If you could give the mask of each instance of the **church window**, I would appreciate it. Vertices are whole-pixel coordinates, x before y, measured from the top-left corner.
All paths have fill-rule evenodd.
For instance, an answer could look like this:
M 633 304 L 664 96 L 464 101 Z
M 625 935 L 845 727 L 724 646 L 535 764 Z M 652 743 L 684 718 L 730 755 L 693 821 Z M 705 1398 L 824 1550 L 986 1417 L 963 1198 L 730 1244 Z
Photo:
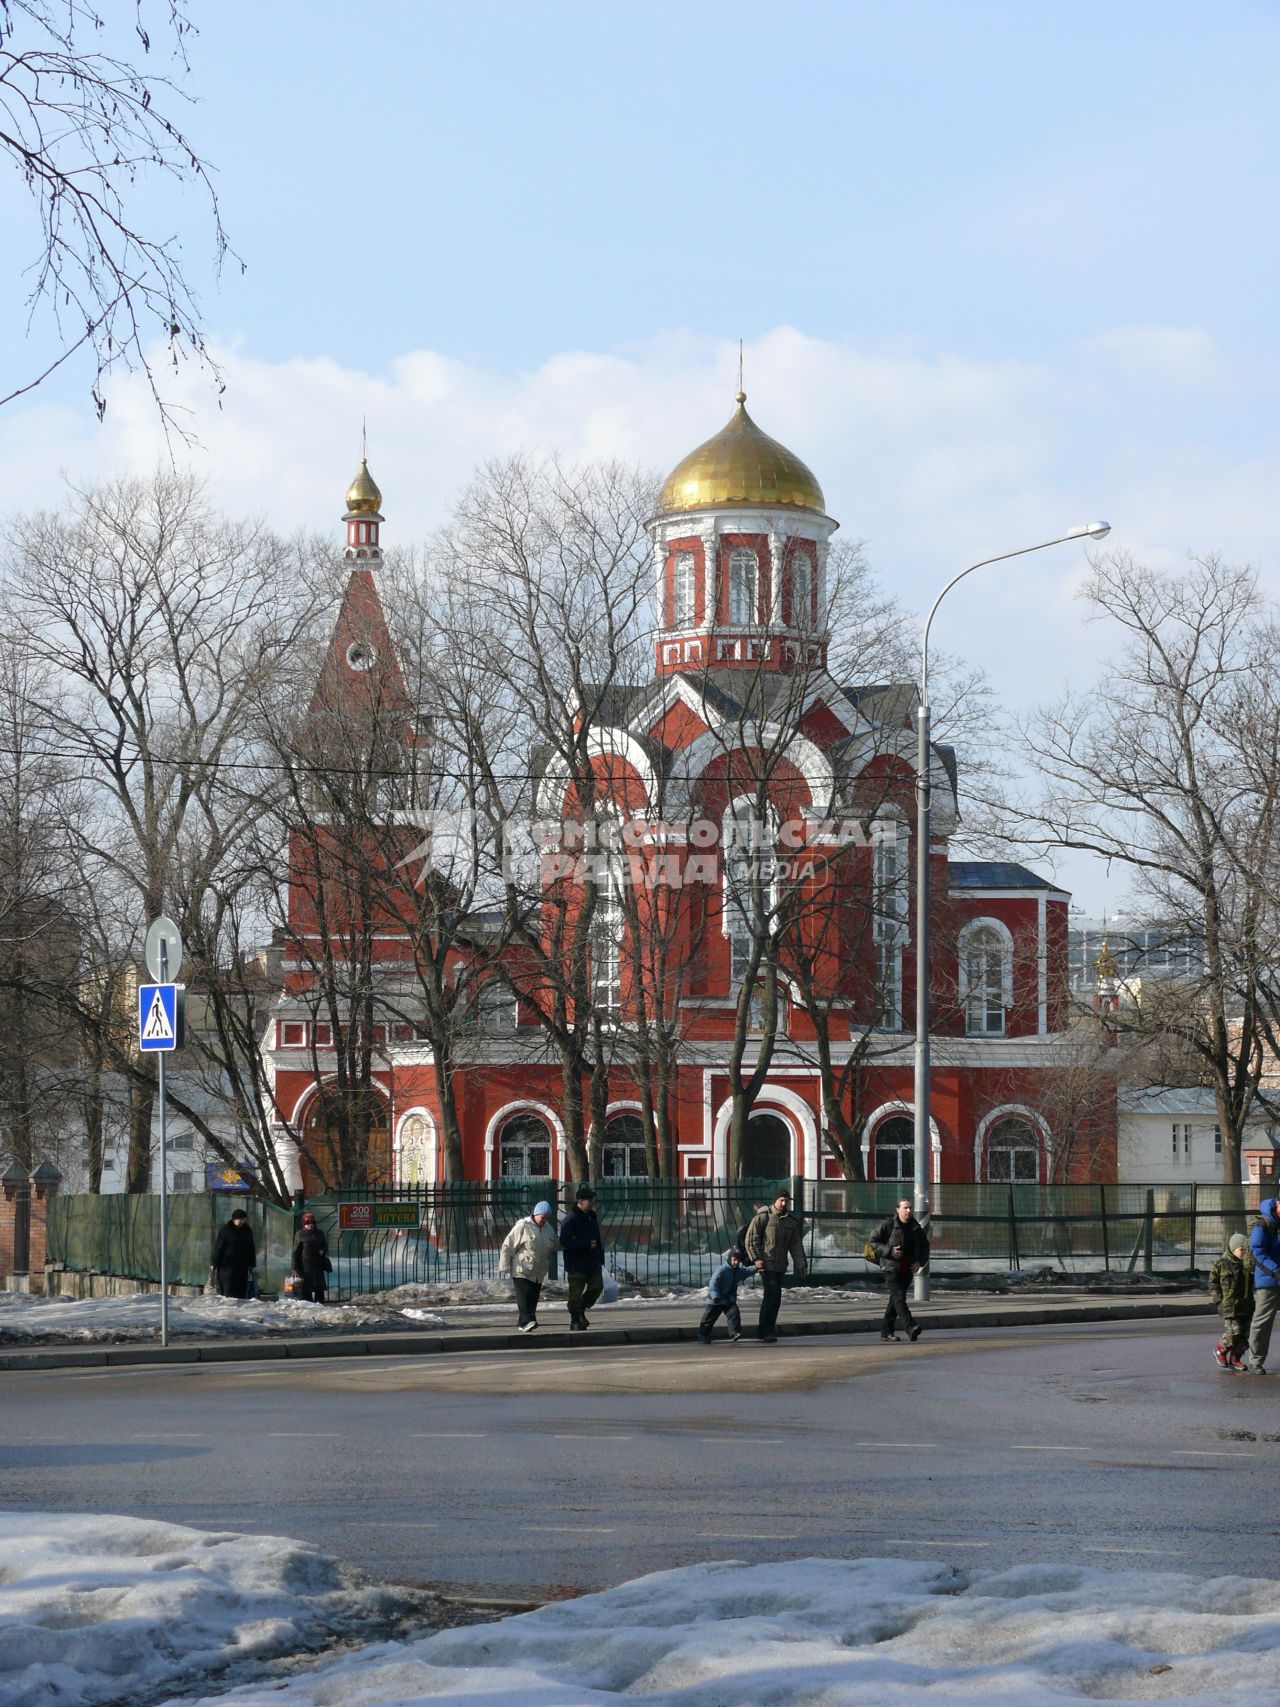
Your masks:
M 756 551 L 740 546 L 729 555 L 729 602 L 728 619 L 731 624 L 742 626 L 752 625 L 758 621 L 759 587 L 759 563 Z
M 621 957 L 623 926 L 621 871 L 615 858 L 600 861 L 601 869 L 597 877 L 597 897 L 591 925 L 592 985 L 595 1008 L 610 1024 L 618 1021 L 621 1005 Z
M 962 940 L 961 956 L 966 1026 L 968 1035 L 1004 1035 L 1007 1000 L 1010 973 L 1008 944 L 1002 932 L 993 925 L 979 925 L 966 932 Z
M 642 1120 L 637 1114 L 617 1115 L 608 1121 L 601 1153 L 602 1172 L 605 1178 L 646 1178 L 649 1172 Z
M 527 1113 L 510 1118 L 502 1128 L 499 1141 L 499 1164 L 501 1178 L 547 1179 L 551 1174 L 551 1135 L 544 1121 L 535 1114 Z
M 792 557 L 790 579 L 790 622 L 792 627 L 807 632 L 813 625 L 813 563 L 806 551 L 797 551 Z
M 774 1114 L 754 1113 L 748 1122 L 743 1142 L 742 1171 L 743 1177 L 759 1181 L 780 1182 L 789 1178 L 792 1171 L 792 1131 L 786 1121 Z
M 745 797 L 732 804 L 724 817 L 722 829 L 723 860 L 722 865 L 724 930 L 730 944 L 730 982 L 739 983 L 749 972 L 756 937 L 767 943 L 775 918 L 779 898 L 777 862 L 773 845 L 776 829 L 771 814 L 760 831 L 753 799 Z
M 689 552 L 682 552 L 676 556 L 673 568 L 672 591 L 672 627 L 685 628 L 692 626 L 695 620 L 696 600 L 696 570 L 694 556 Z
M 882 1122 L 875 1131 L 874 1178 L 878 1180 L 911 1180 L 914 1176 L 914 1123 L 912 1117 L 897 1115 Z
M 352 670 L 363 673 L 371 669 L 376 662 L 377 652 L 372 643 L 367 641 L 356 641 L 349 646 L 346 653 L 347 664 Z
M 875 950 L 875 991 L 877 1012 L 876 1023 L 880 1029 L 899 1030 L 902 1023 L 902 947 L 906 934 L 907 896 L 905 853 L 896 817 L 886 816 L 875 820 L 872 830 L 873 934 Z
M 1039 1176 L 1039 1147 L 1035 1133 L 1026 1121 L 1015 1117 L 1008 1117 L 996 1123 L 987 1138 L 987 1177 L 989 1182 L 1012 1183 L 1037 1183 Z

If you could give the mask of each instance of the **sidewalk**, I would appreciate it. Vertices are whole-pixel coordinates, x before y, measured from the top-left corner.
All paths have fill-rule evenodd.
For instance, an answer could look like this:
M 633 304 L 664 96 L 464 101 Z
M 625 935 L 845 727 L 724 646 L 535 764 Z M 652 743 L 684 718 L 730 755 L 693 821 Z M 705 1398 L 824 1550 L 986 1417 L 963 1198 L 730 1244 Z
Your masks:
M 446 1328 L 399 1326 L 390 1329 L 307 1337 L 277 1336 L 236 1341 L 189 1340 L 164 1347 L 154 1343 L 76 1345 L 0 1346 L 0 1370 L 33 1370 L 134 1365 L 235 1362 L 367 1356 L 398 1356 L 519 1350 L 532 1356 L 544 1347 L 589 1351 L 592 1346 L 673 1344 L 695 1339 L 703 1302 L 697 1299 L 665 1309 L 598 1305 L 586 1336 L 549 1325 L 530 1335 L 519 1335 L 507 1324 L 470 1325 L 463 1319 Z M 1186 1292 L 1102 1297 L 1083 1289 L 1030 1296 L 982 1296 L 940 1293 L 917 1311 L 926 1335 L 935 1331 L 1212 1316 L 1215 1308 L 1204 1294 Z M 780 1338 L 878 1333 L 884 1306 L 883 1294 L 871 1292 L 852 1304 L 802 1303 L 795 1290 L 785 1294 L 778 1330 Z M 745 1337 L 754 1338 L 754 1313 L 749 1300 L 744 1316 Z

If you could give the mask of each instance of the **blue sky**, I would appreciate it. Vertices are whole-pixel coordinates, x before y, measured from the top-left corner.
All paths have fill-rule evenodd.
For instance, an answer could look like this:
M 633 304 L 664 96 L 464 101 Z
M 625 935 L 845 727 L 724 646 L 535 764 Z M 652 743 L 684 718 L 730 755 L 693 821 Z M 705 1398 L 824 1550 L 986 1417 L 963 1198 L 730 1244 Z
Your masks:
M 1215 546 L 1274 572 L 1280 543 L 1277 333 L 1280 5 L 1268 2 L 991 3 L 491 4 L 223 0 L 197 10 L 189 131 L 218 169 L 225 219 L 248 268 L 202 290 L 208 325 L 226 356 L 230 386 L 220 417 L 193 383 L 200 465 L 229 509 L 269 509 L 283 525 L 332 523 L 368 413 L 371 462 L 385 492 L 390 534 L 418 537 L 445 517 L 451 495 L 475 461 L 516 447 L 631 456 L 664 468 L 720 425 L 730 411 L 737 337 L 747 340 L 747 387 L 756 419 L 811 462 L 845 531 L 863 539 L 881 576 L 916 610 L 960 564 L 1104 513 L 1120 543 L 1159 563 Z M 1087 675 L 1103 642 L 1071 599 L 1083 560 L 1065 551 L 958 596 L 943 639 L 983 665 L 1014 707 Z M 103 429 L 81 404 L 88 377 L 80 371 L 0 414 L 9 503 L 56 496 L 58 477 L 153 465 L 161 447 L 136 387 L 117 385 Z M 0 217 L 21 246 L 22 203 L 1 184 Z M 4 367 L 43 350 L 38 326 L 29 343 L 6 337 Z M 203 232 L 185 233 L 191 274 L 206 281 Z M 1101 881 L 1064 867 L 1086 905 L 1102 901 Z M 0 278 L 3 323 L 19 329 L 18 289 Z

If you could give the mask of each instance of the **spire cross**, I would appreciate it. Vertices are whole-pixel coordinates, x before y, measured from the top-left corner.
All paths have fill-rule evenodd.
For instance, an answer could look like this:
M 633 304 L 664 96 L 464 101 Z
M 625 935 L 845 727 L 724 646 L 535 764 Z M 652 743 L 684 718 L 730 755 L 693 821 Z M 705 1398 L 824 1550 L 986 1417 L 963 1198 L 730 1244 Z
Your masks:
M 367 461 L 367 417 L 362 415 L 362 460 Z
M 744 400 L 745 394 L 743 388 L 743 341 L 740 337 L 739 342 L 738 383 L 738 401 Z

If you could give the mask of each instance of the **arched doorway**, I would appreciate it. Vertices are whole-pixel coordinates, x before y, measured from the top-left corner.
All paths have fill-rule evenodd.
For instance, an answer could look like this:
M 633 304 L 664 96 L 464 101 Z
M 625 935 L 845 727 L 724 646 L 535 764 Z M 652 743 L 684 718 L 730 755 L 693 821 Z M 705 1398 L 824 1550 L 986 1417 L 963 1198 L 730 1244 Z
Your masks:
M 994 1183 L 1029 1184 L 1038 1182 L 1040 1150 L 1038 1135 L 1027 1120 L 1016 1116 L 1006 1116 L 995 1123 L 987 1135 L 986 1146 L 987 1180 Z
M 742 1170 L 744 1178 L 774 1182 L 789 1180 L 792 1173 L 792 1133 L 789 1124 L 778 1115 L 770 1113 L 752 1114 L 748 1122 L 743 1145 Z
M 873 1176 L 875 1180 L 913 1181 L 915 1166 L 914 1122 L 909 1116 L 895 1115 L 879 1123 L 874 1134 Z
M 551 1177 L 552 1134 L 543 1119 L 531 1111 L 512 1116 L 503 1124 L 498 1137 L 498 1173 L 502 1179 L 546 1179 Z
M 386 1184 L 391 1180 L 391 1153 L 386 1105 L 375 1091 L 364 1087 L 344 1092 L 333 1086 L 325 1086 L 311 1104 L 302 1125 L 301 1164 L 303 1189 L 306 1194 L 349 1186 Z
M 614 1116 L 607 1121 L 601 1153 L 601 1169 L 604 1178 L 647 1178 L 649 1170 L 643 1125 L 640 1115 L 628 1113 Z

